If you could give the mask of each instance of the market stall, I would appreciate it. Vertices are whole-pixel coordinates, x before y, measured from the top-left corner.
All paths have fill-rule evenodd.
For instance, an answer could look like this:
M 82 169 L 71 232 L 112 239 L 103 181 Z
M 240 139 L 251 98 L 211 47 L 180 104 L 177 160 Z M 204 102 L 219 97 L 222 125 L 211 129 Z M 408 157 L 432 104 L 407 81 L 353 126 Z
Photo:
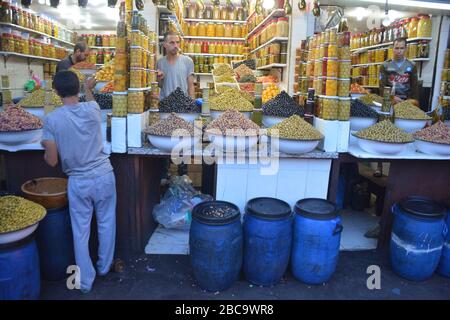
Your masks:
M 72 67 L 81 79 L 94 74 L 99 83 L 93 95 L 103 110 L 103 141 L 117 176 L 118 204 L 117 217 L 118 235 L 117 244 L 118 252 L 143 251 L 157 224 L 151 214 L 160 197 L 160 182 L 165 161 L 185 156 L 203 167 L 202 191 L 213 195 L 215 199 L 232 202 L 243 212 L 248 199 L 264 196 L 282 199 L 292 206 L 302 198 L 320 198 L 338 202 L 340 164 L 346 162 L 382 161 L 391 163 L 382 218 L 383 231 L 378 245 L 385 245 L 390 233 L 391 205 L 405 195 L 430 195 L 440 201 L 449 196 L 445 183 L 448 178 L 449 140 L 439 140 L 439 133 L 427 132 L 425 127 L 450 120 L 446 106 L 449 58 L 447 46 L 449 19 L 436 11 L 423 13 L 424 9 L 413 7 L 399 13 L 397 21 L 369 29 L 354 14 L 355 7 L 342 4 L 343 19 L 334 20 L 336 7 L 322 5 L 320 11 L 312 1 L 304 8 L 290 1 L 278 1 L 271 5 L 252 1 L 249 6 L 211 2 L 204 5 L 193 1 L 187 5 L 180 1 L 167 3 L 146 1 L 143 9 L 130 0 L 107 10 L 114 18 L 105 18 L 100 3 L 95 2 L 99 17 L 93 15 L 78 27 L 65 21 L 65 34 L 53 31 L 61 24 L 54 19 L 49 30 L 39 28 L 50 24 L 43 20 L 27 25 L 23 17 L 12 20 L 14 10 L 2 5 L 2 27 L 11 28 L 2 32 L 2 49 L 5 69 L 1 69 L 3 102 L 6 106 L 12 99 L 27 95 L 18 105 L 29 113 L 40 113 L 41 119 L 59 104 L 50 88 L 26 92 L 12 91 L 11 87 L 21 87 L 29 78 L 29 67 L 43 79 L 50 79 L 52 68 L 41 63 L 38 68 L 30 63 L 42 55 L 37 51 L 27 51 L 27 45 L 36 50 L 35 39 L 27 38 L 23 32 L 42 37 L 40 46 L 51 52 L 42 59 L 61 59 L 67 52 L 51 55 L 53 41 L 69 45 L 82 40 L 89 44 L 90 53 L 86 61 Z M 420 111 L 410 104 L 392 107 L 389 95 L 380 92 L 378 80 L 379 66 L 392 55 L 392 40 L 403 35 L 407 37 L 407 57 L 416 63 L 421 83 Z M 64 176 L 59 169 L 50 169 L 44 162 L 40 138 L 37 134 L 28 141 L 0 141 L 4 161 L 8 192 L 19 193 L 21 184 L 33 178 L 48 176 Z M 161 100 L 156 70 L 157 61 L 163 54 L 161 39 L 168 30 L 180 33 L 182 53 L 192 58 L 196 80 L 196 101 L 179 88 Z M 56 9 L 33 3 L 31 10 L 56 15 Z M 175 129 L 184 129 L 191 138 L 170 140 Z M 17 73 L 11 73 L 13 57 L 20 59 Z M 448 131 L 438 124 L 436 131 L 448 138 Z M 227 157 L 230 146 L 241 158 Z M 421 183 L 405 183 L 405 177 L 414 177 Z M 173 158 L 171 151 L 176 147 L 183 150 Z M 0 139 L 14 129 L 0 130 Z M 31 22 L 38 16 L 29 11 Z M 21 31 L 20 40 L 12 30 Z M 442 179 L 433 177 L 439 172 Z

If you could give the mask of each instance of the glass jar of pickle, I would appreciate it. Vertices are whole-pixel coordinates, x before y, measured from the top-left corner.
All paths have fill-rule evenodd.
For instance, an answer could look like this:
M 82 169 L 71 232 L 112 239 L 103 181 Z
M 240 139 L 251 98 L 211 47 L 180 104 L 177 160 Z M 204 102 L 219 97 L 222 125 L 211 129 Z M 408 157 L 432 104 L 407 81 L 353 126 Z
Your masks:
M 346 79 L 342 78 L 338 78 L 338 96 L 341 97 L 348 97 L 350 92 L 350 82 L 351 82 L 350 78 Z
M 224 37 L 225 32 L 225 28 L 223 24 L 221 23 L 219 23 L 215 25 L 215 31 L 216 37 Z
M 208 49 L 209 53 L 212 54 L 216 54 L 216 43 L 214 42 L 210 42 Z
M 187 51 L 185 52 L 190 53 L 195 53 L 195 42 L 193 41 L 187 41 Z
M 339 64 L 338 60 L 329 58 L 327 61 L 327 71 L 326 76 L 329 77 L 336 77 L 338 76 Z
M 220 8 L 219 6 L 215 5 L 213 8 L 213 20 L 219 20 L 221 19 Z
M 133 88 L 140 88 L 144 87 L 143 83 L 142 82 L 143 77 L 144 69 L 137 68 L 133 68 L 131 69 L 130 70 L 130 87 Z
M 143 113 L 145 108 L 144 101 L 144 91 L 142 90 L 128 90 L 128 112 L 131 113 Z
M 235 38 L 240 38 L 242 35 L 242 30 L 241 25 L 236 23 L 236 24 L 233 25 L 232 37 Z
M 230 42 L 228 41 L 229 42 L 224 42 L 223 45 L 223 54 L 230 54 Z
M 338 49 L 337 44 L 332 44 L 331 42 L 328 46 L 328 57 L 331 58 L 338 58 Z
M 328 96 L 337 96 L 337 78 L 335 77 L 327 77 L 326 80 L 326 89 L 325 94 Z
M 213 37 L 217 36 L 215 34 L 215 24 L 213 23 L 208 23 L 206 33 L 208 34 L 205 36 L 209 37 Z
M 224 37 L 230 38 L 233 37 L 233 28 L 232 24 L 227 23 L 226 25 L 225 23 L 224 30 L 225 30 L 224 33 Z
M 350 78 L 351 74 L 351 60 L 339 60 L 339 65 L 338 69 L 339 69 L 338 73 L 338 77 L 341 78 Z
M 22 27 L 26 27 L 25 24 L 26 19 L 24 19 L 24 15 L 22 10 L 21 9 L 17 9 L 17 13 L 18 25 Z
M 350 117 L 351 98 L 349 97 L 340 97 L 338 100 L 338 120 L 343 121 L 348 121 Z
M 189 10 L 188 13 L 189 13 L 188 17 L 191 19 L 196 19 L 197 17 L 197 3 L 193 2 L 191 2 L 189 6 Z
M 412 17 L 410 21 L 408 31 L 408 38 L 416 38 L 417 36 L 418 26 L 419 22 L 419 18 L 417 17 Z
M 5 1 L 1 3 L 0 20 L 0 22 L 8 23 L 12 23 L 12 14 L 11 7 L 9 2 L 8 2 Z
M 189 31 L 188 29 L 189 36 L 198 36 L 197 23 L 193 22 L 189 24 Z
M 223 54 L 223 43 L 221 42 L 217 42 L 216 45 L 216 50 L 215 48 L 216 54 Z
M 143 50 L 139 47 L 131 47 L 130 50 L 130 67 L 136 67 L 138 68 L 143 67 Z
M 228 17 L 228 8 L 226 6 L 222 6 L 220 9 L 220 19 L 223 20 L 229 20 Z
M 197 31 L 197 36 L 201 36 L 203 37 L 207 35 L 206 30 L 206 24 L 202 22 L 198 24 Z
M 235 54 L 233 55 L 237 54 L 237 47 L 236 42 L 232 42 L 230 46 L 230 54 Z
M 211 5 L 207 5 L 205 8 L 203 16 L 204 19 L 211 20 L 213 19 L 213 9 Z
M 432 25 L 432 23 L 429 15 L 419 15 L 420 19 L 418 23 L 417 33 L 417 37 L 431 37 Z
M 323 98 L 322 96 L 321 111 L 321 118 L 325 120 L 337 120 L 338 116 L 339 101 L 337 97 L 325 96 Z
M 408 57 L 409 59 L 413 59 L 417 58 L 418 54 L 418 43 L 410 43 L 408 49 Z
M 43 55 L 42 44 L 38 41 L 34 41 L 34 55 L 37 56 L 41 56 Z
M 195 42 L 194 49 L 194 53 L 201 53 L 201 50 L 202 42 Z
M 112 47 L 115 47 L 116 45 L 116 35 L 110 35 L 109 39 L 110 43 L 111 48 Z
M 14 52 L 15 48 L 14 47 L 14 42 L 13 35 L 7 33 L 3 33 L 2 36 L 1 47 L 1 51 L 10 52 Z

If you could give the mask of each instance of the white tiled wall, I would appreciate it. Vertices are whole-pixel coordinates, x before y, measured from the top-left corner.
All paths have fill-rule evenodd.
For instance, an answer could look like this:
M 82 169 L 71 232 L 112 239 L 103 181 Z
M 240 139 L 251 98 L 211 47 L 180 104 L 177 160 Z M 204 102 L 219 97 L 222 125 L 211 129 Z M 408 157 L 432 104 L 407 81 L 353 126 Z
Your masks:
M 217 169 L 216 199 L 232 202 L 238 206 L 243 213 L 244 211 L 246 202 L 252 198 L 265 196 L 278 198 L 287 202 L 293 207 L 298 200 L 313 197 L 326 199 L 328 191 L 328 187 L 331 164 L 331 160 L 327 159 L 285 159 L 279 159 L 279 170 L 274 175 L 262 175 L 259 166 L 246 164 L 239 165 L 233 164 L 218 164 Z

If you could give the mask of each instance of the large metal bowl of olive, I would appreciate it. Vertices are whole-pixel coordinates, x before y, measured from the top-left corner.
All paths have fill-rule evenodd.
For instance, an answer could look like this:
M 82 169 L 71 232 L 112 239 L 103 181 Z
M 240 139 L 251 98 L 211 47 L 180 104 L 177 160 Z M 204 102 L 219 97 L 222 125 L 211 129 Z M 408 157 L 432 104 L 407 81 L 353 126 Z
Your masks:
M 67 194 L 67 179 L 63 178 L 51 177 L 45 177 L 30 180 L 21 185 L 21 189 L 24 194 L 25 198 L 41 205 L 47 209 L 54 209 L 61 208 L 67 205 L 68 201 Z
M 396 155 L 404 151 L 408 143 L 401 143 L 387 142 L 365 139 L 357 137 L 358 143 L 361 149 L 369 153 L 374 154 Z

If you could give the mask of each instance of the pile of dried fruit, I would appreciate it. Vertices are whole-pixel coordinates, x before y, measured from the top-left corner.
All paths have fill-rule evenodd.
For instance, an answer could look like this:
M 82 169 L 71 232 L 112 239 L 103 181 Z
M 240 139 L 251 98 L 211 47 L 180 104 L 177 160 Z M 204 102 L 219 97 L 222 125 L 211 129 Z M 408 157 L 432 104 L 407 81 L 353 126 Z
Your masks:
M 179 117 L 175 113 L 171 113 L 167 118 L 159 121 L 153 125 L 145 129 L 144 132 L 152 135 L 167 136 L 172 136 L 173 132 L 178 129 L 186 130 L 192 137 L 194 134 L 194 126 L 190 123 Z
M 178 113 L 197 113 L 201 112 L 201 107 L 197 105 L 193 99 L 185 94 L 182 89 L 178 87 L 177 89 L 170 94 L 165 98 L 160 101 L 159 110 L 160 112 L 169 113 L 173 112 Z
M 233 70 L 235 71 L 235 72 L 240 82 L 244 82 L 240 80 L 240 79 L 245 76 L 253 76 L 253 72 L 252 69 L 251 69 L 244 64 L 242 64 Z
M 276 96 L 280 93 L 280 90 L 276 84 L 271 84 L 265 89 L 264 90 L 262 94 L 262 102 L 265 103 Z
M 450 128 L 442 122 L 440 121 L 433 125 L 425 128 L 413 134 L 414 139 L 430 142 L 450 145 Z
M 26 111 L 22 107 L 11 105 L 6 107 L 4 111 L 0 112 L 0 132 L 4 132 L 21 131 L 39 129 L 43 127 L 43 124 L 40 118 Z
M 246 118 L 239 112 L 235 110 L 227 110 L 218 118 L 214 120 L 207 126 L 206 131 L 209 133 L 217 135 L 249 136 L 253 136 L 257 135 L 259 131 L 259 127 L 257 124 Z
M 113 80 L 114 76 L 114 69 L 115 71 L 114 63 L 114 59 L 113 59 L 106 64 L 98 71 L 97 71 L 95 75 L 95 79 L 98 81 L 109 81 Z
M 277 96 L 270 100 L 262 106 L 263 113 L 264 115 L 280 117 L 289 117 L 293 115 L 297 115 L 304 116 L 304 112 L 303 108 L 298 105 L 285 91 L 283 91 L 277 95 Z
M 23 198 L 15 196 L 4 196 L 0 198 L 0 233 L 10 232 L 20 230 L 35 224 L 43 218 L 46 214 L 46 210 L 43 206 Z
M 355 135 L 360 138 L 370 140 L 378 141 L 382 142 L 399 143 L 409 143 L 414 141 L 413 137 L 409 134 L 397 127 L 388 120 L 385 120 L 378 123 L 367 128 L 357 132 Z
M 96 69 L 96 65 L 88 62 L 82 61 L 84 62 L 80 62 L 74 65 L 73 64 L 73 68 L 78 69 Z
M 274 126 L 268 129 L 268 135 L 273 136 L 278 136 L 279 138 L 295 140 L 319 140 L 324 138 L 324 136 L 310 124 L 297 115 L 293 115 Z

